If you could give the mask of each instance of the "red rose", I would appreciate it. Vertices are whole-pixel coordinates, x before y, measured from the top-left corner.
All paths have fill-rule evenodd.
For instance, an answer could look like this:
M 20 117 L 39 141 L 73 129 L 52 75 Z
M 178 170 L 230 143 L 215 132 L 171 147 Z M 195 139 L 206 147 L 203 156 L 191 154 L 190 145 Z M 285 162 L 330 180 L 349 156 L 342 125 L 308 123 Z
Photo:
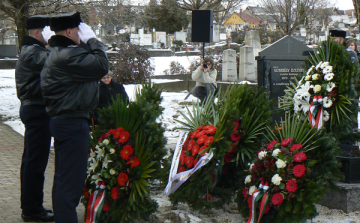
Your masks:
M 216 129 L 218 129 L 213 125 L 208 125 L 205 131 L 206 131 L 206 134 L 214 135 L 216 133 Z
M 241 135 L 238 133 L 232 133 L 231 138 L 232 141 L 236 142 L 240 140 L 241 139 Z
M 281 193 L 277 193 L 273 195 L 272 199 L 272 203 L 275 205 L 281 205 L 283 201 L 283 195 Z
M 273 140 L 275 141 L 272 141 L 268 144 L 267 149 L 271 150 L 272 148 L 273 150 L 274 145 L 279 142 L 277 140 Z
M 298 165 L 294 166 L 293 171 L 293 175 L 294 173 L 295 177 L 301 177 L 305 174 L 305 170 L 306 170 L 305 166 L 301 164 L 296 164 Z
M 286 184 L 286 188 L 288 191 L 293 193 L 296 192 L 297 188 L 297 184 L 295 180 L 294 179 L 290 179 Z
M 180 173 L 186 171 L 185 167 L 181 166 L 178 168 L 178 173 Z
M 233 123 L 235 124 L 235 128 L 234 126 L 233 131 L 236 131 L 237 130 L 239 126 L 239 122 L 234 121 Z
M 121 151 L 120 152 L 121 159 L 122 157 L 124 160 L 128 160 L 133 153 L 133 148 L 129 145 L 125 145 Z
M 248 188 L 244 188 L 243 193 L 244 198 L 247 198 L 248 196 Z
M 192 152 L 192 156 L 194 156 L 198 154 L 200 150 L 200 149 L 199 145 L 195 145 L 193 148 Z
M 299 150 L 303 147 L 302 146 L 301 144 L 293 144 L 295 145 L 291 146 L 290 150 L 293 151 L 296 149 Z
M 193 162 L 194 164 L 193 160 L 193 157 L 191 156 L 187 156 L 185 163 L 185 164 L 189 169 L 193 167 Z
M 119 188 L 117 187 L 113 187 L 111 190 L 111 195 L 112 199 L 117 200 L 119 197 Z
M 295 154 L 294 159 L 295 162 L 301 162 L 307 159 L 306 154 L 304 152 L 300 152 L 300 153 Z
M 128 138 L 129 138 L 130 134 L 129 132 L 123 131 L 122 133 L 121 131 L 120 137 L 118 141 L 120 142 L 118 143 L 122 143 L 122 144 L 127 142 Z
M 209 146 L 211 142 L 212 144 L 214 140 L 214 137 L 212 136 L 209 137 L 208 136 L 204 144 L 205 146 Z
M 282 147 L 283 146 L 288 146 L 290 143 L 291 142 L 294 140 L 290 138 L 287 138 L 285 139 L 281 142 Z
M 103 209 L 102 210 L 106 212 L 110 210 L 110 208 L 109 203 L 106 199 L 103 206 Z
M 248 203 L 249 208 L 253 207 L 252 206 L 252 196 L 249 196 L 247 201 Z
M 195 144 L 195 140 L 190 140 L 190 141 L 189 143 L 187 148 L 190 152 L 192 150 Z
M 120 173 L 117 178 L 118 184 L 121 186 L 125 186 L 127 181 L 128 181 L 128 175 L 125 173 Z
M 125 164 L 131 164 L 131 168 L 134 167 L 139 166 L 140 162 L 138 158 L 134 156 L 130 161 Z
M 88 192 L 86 186 L 84 189 L 84 196 L 85 198 L 89 198 L 90 196 Z
M 208 137 L 206 135 L 202 135 L 202 136 L 198 138 L 197 143 L 197 144 L 201 145 L 202 144 L 206 142 L 204 141 L 206 141 Z
M 234 153 L 228 152 L 227 152 L 224 157 L 225 162 L 230 162 L 234 157 Z

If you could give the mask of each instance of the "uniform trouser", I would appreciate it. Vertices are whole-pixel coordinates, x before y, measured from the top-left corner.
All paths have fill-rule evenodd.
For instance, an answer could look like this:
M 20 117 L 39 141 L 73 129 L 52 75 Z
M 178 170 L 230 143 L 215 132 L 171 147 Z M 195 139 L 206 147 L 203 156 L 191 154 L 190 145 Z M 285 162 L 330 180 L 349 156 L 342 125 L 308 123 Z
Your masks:
M 20 107 L 20 117 L 25 126 L 24 151 L 22 158 L 20 177 L 21 179 L 21 207 L 23 211 L 23 214 L 27 215 L 38 214 L 44 210 L 43 203 L 43 199 L 44 195 L 43 192 L 45 176 L 45 171 L 48 161 L 51 139 L 49 128 L 49 124 L 50 118 L 46 112 L 45 107 L 40 105 L 27 105 Z
M 86 177 L 88 153 L 89 131 L 89 127 L 88 120 L 84 118 L 74 118 L 70 119 L 51 119 L 50 124 L 50 130 L 54 138 L 55 156 L 55 174 L 52 194 L 55 222 L 58 223 L 78 223 L 76 208 L 79 203 L 81 195 L 82 195 Z
M 208 83 L 204 85 L 206 86 L 195 86 L 190 92 L 192 95 L 200 99 L 201 102 L 205 102 L 207 96 L 216 91 L 216 89 L 215 85 L 211 83 Z

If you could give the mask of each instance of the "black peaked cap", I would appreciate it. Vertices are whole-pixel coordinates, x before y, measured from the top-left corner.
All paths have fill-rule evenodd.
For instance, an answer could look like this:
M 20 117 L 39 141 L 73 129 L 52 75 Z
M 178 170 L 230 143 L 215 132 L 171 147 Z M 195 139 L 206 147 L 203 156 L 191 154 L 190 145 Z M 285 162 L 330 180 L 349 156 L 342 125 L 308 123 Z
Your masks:
M 81 21 L 80 14 L 79 12 L 70 12 L 72 13 L 68 13 L 60 14 L 56 15 L 50 18 L 50 29 L 53 31 L 58 31 L 65 30 L 69 28 L 73 28 L 78 27 Z
M 50 17 L 46 15 L 35 15 L 27 18 L 26 30 L 27 29 L 36 29 L 43 28 L 50 25 Z
M 339 29 L 334 29 L 330 30 L 330 36 L 333 37 L 341 37 L 346 38 L 346 31 Z

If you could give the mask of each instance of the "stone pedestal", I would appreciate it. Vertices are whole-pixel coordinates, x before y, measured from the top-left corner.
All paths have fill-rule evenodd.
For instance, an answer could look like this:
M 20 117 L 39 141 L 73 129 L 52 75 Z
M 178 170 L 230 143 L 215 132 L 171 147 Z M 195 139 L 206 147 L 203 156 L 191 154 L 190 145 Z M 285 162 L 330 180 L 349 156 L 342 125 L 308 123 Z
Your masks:
M 347 213 L 360 210 L 360 199 L 359 201 L 360 193 L 360 184 L 351 184 L 347 183 L 337 182 L 336 184 L 341 189 L 337 190 L 330 190 L 324 197 L 320 203 L 322 205 L 327 207 L 331 209 L 340 209 Z
M 240 52 L 239 75 L 239 79 L 240 81 L 244 81 L 257 82 L 257 76 L 255 72 L 255 60 L 253 47 L 248 46 L 244 46 L 240 48 Z
M 233 82 L 237 80 L 236 58 L 236 51 L 232 49 L 228 49 L 223 51 L 223 55 L 222 72 L 222 81 L 226 81 Z

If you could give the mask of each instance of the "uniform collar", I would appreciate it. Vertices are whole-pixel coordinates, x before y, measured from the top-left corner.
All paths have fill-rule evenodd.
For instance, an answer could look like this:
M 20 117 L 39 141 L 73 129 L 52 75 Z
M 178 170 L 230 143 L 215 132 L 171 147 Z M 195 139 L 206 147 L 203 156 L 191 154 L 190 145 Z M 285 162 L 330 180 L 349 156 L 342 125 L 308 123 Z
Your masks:
M 49 41 L 49 45 L 52 47 L 58 46 L 63 47 L 73 46 L 77 46 L 77 45 L 74 41 L 67 37 L 60 35 L 53 35 Z
M 44 48 L 45 48 L 45 45 L 38 40 L 33 37 L 29 36 L 24 36 L 23 40 L 22 41 L 22 46 L 27 45 L 35 45 L 35 44 L 40 46 Z

